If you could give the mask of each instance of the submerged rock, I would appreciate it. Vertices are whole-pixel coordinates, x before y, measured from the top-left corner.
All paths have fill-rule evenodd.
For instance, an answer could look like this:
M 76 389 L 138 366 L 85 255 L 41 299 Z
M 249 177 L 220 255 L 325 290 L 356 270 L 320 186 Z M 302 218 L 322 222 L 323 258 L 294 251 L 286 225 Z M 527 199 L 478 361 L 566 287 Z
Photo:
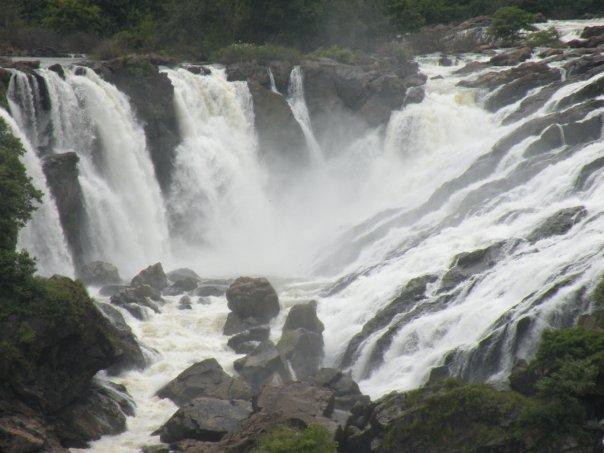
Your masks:
M 225 400 L 213 398 L 197 398 L 179 409 L 159 430 L 161 442 L 172 443 L 187 439 L 193 439 L 203 441 L 216 442 L 222 439 L 224 435 L 239 428 L 242 422 L 252 414 L 252 406 L 250 402 L 238 400 Z
M 148 285 L 158 291 L 161 291 L 168 286 L 168 282 L 167 277 L 164 272 L 161 263 L 157 263 L 151 266 L 150 266 L 143 270 L 133 278 L 131 282 L 131 286 L 135 287 L 144 285 Z
M 199 397 L 209 397 L 219 399 L 231 400 L 234 399 L 251 401 L 252 395 L 251 387 L 240 379 L 232 377 L 225 373 L 222 368 L 215 359 L 208 359 L 191 366 L 181 373 L 169 383 L 160 389 L 156 394 L 161 398 L 168 398 L 178 405 L 182 406 Z
M 80 278 L 85 284 L 95 286 L 116 285 L 122 282 L 121 281 L 117 267 L 109 263 L 99 261 L 95 261 L 86 264 L 81 267 L 78 273 Z

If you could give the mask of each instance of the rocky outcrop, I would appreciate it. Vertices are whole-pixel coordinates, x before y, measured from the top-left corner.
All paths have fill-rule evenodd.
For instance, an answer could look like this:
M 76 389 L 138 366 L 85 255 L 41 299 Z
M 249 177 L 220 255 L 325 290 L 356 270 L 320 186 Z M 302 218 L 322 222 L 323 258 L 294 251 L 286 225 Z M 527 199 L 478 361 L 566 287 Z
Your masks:
M 312 377 L 311 381 L 318 385 L 329 389 L 333 391 L 335 399 L 334 404 L 335 409 L 342 411 L 351 411 L 354 406 L 358 404 L 364 404 L 370 401 L 369 397 L 362 394 L 357 383 L 352 378 L 350 373 L 344 373 L 339 370 L 331 368 L 322 368 Z
M 236 430 L 240 427 L 242 422 L 252 414 L 252 406 L 250 402 L 238 400 L 225 400 L 213 398 L 197 398 L 179 409 L 159 430 L 161 442 L 172 443 L 187 439 L 211 442 L 218 442 L 228 433 Z
M 132 369 L 142 369 L 146 367 L 147 361 L 143 352 L 131 328 L 125 321 L 121 313 L 110 304 L 100 303 L 98 305 L 104 315 L 106 316 L 117 331 L 121 354 L 119 359 L 107 369 L 107 373 L 111 376 L 117 375 L 124 371 Z
M 175 61 L 162 57 L 149 55 L 147 56 L 129 56 L 98 63 L 94 69 L 106 80 L 114 85 L 129 97 L 138 117 L 143 123 L 148 146 L 155 169 L 156 176 L 163 191 L 167 193 L 171 180 L 175 150 L 180 142 L 180 137 L 174 104 L 174 89 L 166 74 L 160 73 L 158 69 L 159 65 L 167 66 L 174 65 Z
M 168 280 L 166 275 L 160 262 L 150 266 L 143 270 L 132 279 L 131 284 L 132 287 L 147 285 L 156 290 L 161 291 L 168 286 Z
M 528 235 L 527 240 L 532 243 L 554 236 L 564 235 L 576 224 L 586 217 L 588 213 L 584 206 L 577 206 L 560 210 L 544 221 Z
M 252 392 L 250 387 L 244 382 L 238 378 L 234 378 L 225 373 L 222 368 L 215 359 L 208 359 L 193 365 L 184 371 L 169 383 L 160 389 L 156 394 L 162 398 L 168 398 L 178 405 L 183 406 L 196 398 L 203 397 L 227 400 L 240 400 L 251 401 L 252 397 Z
M 496 55 L 492 57 L 489 61 L 490 64 L 494 66 L 515 66 L 531 58 L 532 54 L 531 48 L 527 47 L 519 48 L 507 52 L 503 52 Z
M 84 251 L 90 239 L 86 236 L 88 218 L 86 212 L 82 190 L 78 178 L 78 165 L 79 159 L 76 153 L 70 152 L 62 154 L 54 154 L 46 156 L 43 160 L 43 169 L 51 194 L 55 200 L 62 227 L 77 268 L 83 264 Z
M 234 363 L 234 368 L 247 383 L 251 386 L 254 391 L 258 391 L 262 386 L 268 383 L 279 384 L 291 380 L 291 376 L 284 358 L 274 344 L 269 340 L 265 340 L 258 345 L 253 351 L 243 358 L 237 359 Z
M 110 302 L 114 305 L 118 306 L 127 310 L 131 315 L 140 320 L 145 319 L 147 315 L 147 309 L 149 309 L 156 313 L 160 312 L 158 303 L 163 301 L 159 292 L 150 286 L 148 285 L 140 285 L 142 286 L 128 287 L 122 290 L 117 294 L 110 298 Z
M 317 303 L 314 300 L 305 304 L 297 305 L 291 308 L 284 326 L 281 338 L 277 345 L 278 350 L 286 360 L 298 379 L 304 379 L 314 375 L 318 370 L 324 355 L 323 348 L 324 344 L 322 334 L 324 327 L 322 323 L 318 318 L 316 314 Z
M 95 261 L 83 265 L 80 269 L 78 275 L 81 280 L 87 285 L 95 286 L 116 285 L 122 282 L 117 267 L 109 263 L 99 261 Z
M 228 306 L 232 311 L 228 316 L 223 331 L 225 335 L 231 335 L 242 332 L 251 328 L 260 326 L 267 323 L 278 314 L 280 310 L 279 301 L 277 294 L 266 278 L 258 278 L 240 277 L 231 284 L 227 290 L 226 295 Z
M 417 52 L 422 54 L 440 52 L 447 54 L 470 53 L 479 53 L 483 50 L 493 47 L 494 42 L 491 36 L 486 32 L 491 22 L 490 18 L 483 16 L 479 16 L 456 24 L 440 25 L 425 27 L 408 37 L 411 47 Z

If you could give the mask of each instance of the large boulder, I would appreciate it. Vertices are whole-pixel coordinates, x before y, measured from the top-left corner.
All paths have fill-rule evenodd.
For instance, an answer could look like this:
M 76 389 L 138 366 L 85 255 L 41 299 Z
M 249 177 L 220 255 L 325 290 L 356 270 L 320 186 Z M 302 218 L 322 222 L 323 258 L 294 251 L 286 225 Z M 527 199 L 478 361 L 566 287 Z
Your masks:
M 317 316 L 316 310 L 317 310 L 317 301 L 311 301 L 307 303 L 295 305 L 290 309 L 283 327 L 283 331 L 293 330 L 301 328 L 321 335 L 324 330 L 324 325 Z
M 226 373 L 215 359 L 208 359 L 193 365 L 181 373 L 174 379 L 159 390 L 156 394 L 162 398 L 169 398 L 177 405 L 182 406 L 199 397 L 207 397 L 228 400 L 244 400 L 251 401 L 252 395 L 251 387 L 240 379 L 231 377 Z
M 142 285 L 140 286 L 126 288 L 110 298 L 111 303 L 127 310 L 131 315 L 140 320 L 145 319 L 147 315 L 147 309 L 149 309 L 156 313 L 160 312 L 157 302 L 163 302 L 160 293 L 149 285 Z
M 246 382 L 248 382 L 254 391 L 258 391 L 264 384 L 271 383 L 279 384 L 291 380 L 291 376 L 286 363 L 279 351 L 269 339 L 261 343 L 248 355 L 235 361 L 234 368 Z
M 311 378 L 311 382 L 323 387 L 330 389 L 334 392 L 335 402 L 335 409 L 346 411 L 351 411 L 355 404 L 368 401 L 368 397 L 362 394 L 357 383 L 352 378 L 351 373 L 345 373 L 339 370 L 331 368 L 322 368 Z
M 63 230 L 75 261 L 76 267 L 81 265 L 86 248 L 90 241 L 86 233 L 87 229 L 88 217 L 86 213 L 83 194 L 78 177 L 78 166 L 79 158 L 75 152 L 48 155 L 43 160 L 43 170 L 51 193 L 55 201 Z
M 62 447 L 59 440 L 51 426 L 50 426 L 38 417 L 33 415 L 13 414 L 4 414 L 0 416 L 0 451 L 7 453 L 28 453 L 39 452 L 68 453 L 68 450 Z
M 174 281 L 173 284 L 165 288 L 162 293 L 167 296 L 175 296 L 194 291 L 198 287 L 199 281 L 198 279 L 190 277 L 185 277 Z
M 277 294 L 272 286 L 266 278 L 258 278 L 240 277 L 231 284 L 227 291 L 226 296 L 229 309 L 231 310 L 242 319 L 252 318 L 264 323 L 269 321 L 278 314 L 280 310 L 279 301 Z
M 120 312 L 110 304 L 100 303 L 98 305 L 102 312 L 109 320 L 116 330 L 119 343 L 119 347 L 122 353 L 117 361 L 106 370 L 109 375 L 117 375 L 124 371 L 132 369 L 142 369 L 146 367 L 147 361 L 143 352 L 138 342 L 136 337 Z
M 166 274 L 169 280 L 174 283 L 174 282 L 188 278 L 197 279 L 195 280 L 202 281 L 201 277 L 194 271 L 190 269 L 186 268 L 180 268 L 169 272 Z
M 159 432 L 161 441 L 167 443 L 172 443 L 187 439 L 214 442 L 220 441 L 226 434 L 239 428 L 242 422 L 252 414 L 252 405 L 249 401 L 233 400 L 225 400 L 213 398 L 198 398 L 183 406 L 160 428 Z
M 168 286 L 168 282 L 167 277 L 163 270 L 161 263 L 157 263 L 150 266 L 143 270 L 132 279 L 131 284 L 134 287 L 144 285 L 148 285 L 156 290 L 161 291 Z
M 256 405 L 259 411 L 269 414 L 274 413 L 286 414 L 291 417 L 299 418 L 310 425 L 315 421 L 331 415 L 334 408 L 334 393 L 328 389 L 310 383 L 300 382 L 289 382 L 279 386 L 269 385 L 265 386 L 256 401 Z
M 103 385 L 96 382 L 86 394 L 52 416 L 56 432 L 60 438 L 63 445 L 68 447 L 83 448 L 89 447 L 87 442 L 100 439 L 103 435 L 114 435 L 126 431 L 126 416 L 134 416 L 134 407 L 125 387 L 112 384 Z
M 87 285 L 95 286 L 116 285 L 120 283 L 121 281 L 117 267 L 109 263 L 99 261 L 95 261 L 83 265 L 80 269 L 78 273 L 79 278 Z

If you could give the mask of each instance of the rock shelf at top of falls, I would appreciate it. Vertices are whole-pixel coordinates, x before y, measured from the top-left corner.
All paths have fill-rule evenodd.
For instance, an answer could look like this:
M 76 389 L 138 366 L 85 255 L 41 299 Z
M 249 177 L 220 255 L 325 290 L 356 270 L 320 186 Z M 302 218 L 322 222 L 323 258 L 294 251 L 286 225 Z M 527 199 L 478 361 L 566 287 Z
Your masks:
M 228 64 L 186 63 L 151 55 L 70 64 L 0 61 L 0 116 L 25 147 L 24 164 L 43 196 L 39 211 L 22 232 L 18 245 L 37 257 L 40 275 L 74 275 L 88 285 L 93 302 L 74 281 L 55 276 L 48 298 L 74 310 L 48 322 L 42 299 L 36 301 L 41 311 L 0 320 L 0 346 L 9 371 L 0 388 L 0 451 L 56 451 L 74 447 L 106 452 L 248 450 L 276 426 L 288 422 L 298 429 L 317 423 L 339 442 L 341 451 L 432 451 L 443 445 L 513 451 L 534 449 L 535 432 L 525 432 L 527 411 L 542 404 L 537 390 L 569 370 L 533 362 L 543 331 L 554 328 L 572 337 L 577 321 L 584 327 L 579 338 L 597 349 L 601 330 L 596 284 L 601 279 L 604 223 L 603 60 L 600 27 L 587 30 L 583 37 L 554 48 L 496 48 L 485 33 L 483 18 L 413 36 L 418 47 L 437 54 L 419 55 L 412 61 L 381 58 L 351 65 L 325 58 Z M 601 433 L 601 395 L 588 386 L 582 397 L 580 421 L 552 450 L 592 444 Z M 588 371 L 600 365 L 590 354 L 575 358 Z M 484 382 L 505 386 L 512 371 L 512 391 L 497 391 Z M 574 23 L 572 37 L 599 21 Z M 429 416 L 449 413 L 458 423 Z M 463 413 L 456 412 L 458 401 L 469 402 Z M 566 31 L 570 24 L 551 22 Z

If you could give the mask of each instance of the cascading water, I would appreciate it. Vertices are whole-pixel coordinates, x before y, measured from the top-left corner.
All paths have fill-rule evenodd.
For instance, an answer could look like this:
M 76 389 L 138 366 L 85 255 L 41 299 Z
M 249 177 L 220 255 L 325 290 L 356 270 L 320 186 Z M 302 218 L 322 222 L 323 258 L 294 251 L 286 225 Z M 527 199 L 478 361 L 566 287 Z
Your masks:
M 35 187 L 42 192 L 42 199 L 28 224 L 21 230 L 18 241 L 17 248 L 27 250 L 36 258 L 38 273 L 44 276 L 50 276 L 56 273 L 63 275 L 74 276 L 74 271 L 72 261 L 63 233 L 55 203 L 50 195 L 40 161 L 29 141 L 13 118 L 4 109 L 0 108 L 0 117 L 6 122 L 13 133 L 22 143 L 25 150 L 23 162 Z
M 84 74 L 76 75 L 73 69 L 66 71 L 65 80 L 51 70 L 44 69 L 38 70 L 47 86 L 51 107 L 53 153 L 75 152 L 79 157 L 79 179 L 89 220 L 88 242 L 85 257 L 87 261 L 104 260 L 116 264 L 126 275 L 130 275 L 145 265 L 166 257 L 168 245 L 167 223 L 165 217 L 165 210 L 146 145 L 144 131 L 135 118 L 127 98 L 112 85 L 104 81 L 91 70 L 82 68 Z

